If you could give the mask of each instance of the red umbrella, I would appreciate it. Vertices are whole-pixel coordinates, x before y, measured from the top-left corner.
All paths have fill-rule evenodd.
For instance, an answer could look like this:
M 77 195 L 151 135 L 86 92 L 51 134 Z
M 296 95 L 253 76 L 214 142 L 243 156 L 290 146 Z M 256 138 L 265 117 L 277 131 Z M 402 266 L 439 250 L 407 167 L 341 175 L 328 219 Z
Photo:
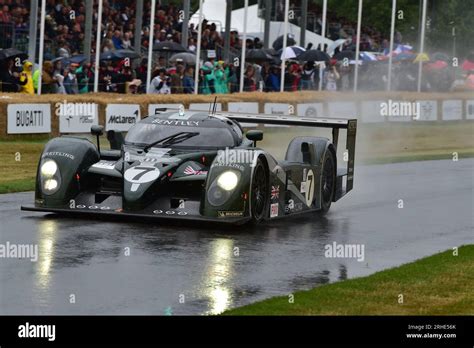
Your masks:
M 465 60 L 462 65 L 462 69 L 466 71 L 474 70 L 474 63 L 473 61 Z
M 427 63 L 425 66 L 427 70 L 440 70 L 448 66 L 448 63 L 446 62 L 441 60 L 437 60 L 437 61 L 431 63 Z

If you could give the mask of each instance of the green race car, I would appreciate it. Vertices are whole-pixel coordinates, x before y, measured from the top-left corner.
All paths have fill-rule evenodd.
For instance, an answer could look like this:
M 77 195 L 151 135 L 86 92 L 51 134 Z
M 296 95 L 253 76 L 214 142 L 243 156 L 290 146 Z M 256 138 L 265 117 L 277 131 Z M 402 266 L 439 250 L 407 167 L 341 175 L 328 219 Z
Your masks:
M 34 206 L 22 206 L 22 210 L 74 214 L 81 215 L 94 214 L 167 219 L 211 221 L 238 224 L 249 222 L 255 223 L 301 213 L 327 212 L 332 204 L 353 188 L 355 139 L 357 124 L 355 119 L 328 119 L 252 114 L 194 112 L 179 110 L 146 117 L 133 126 L 123 139 L 122 134 L 109 131 L 107 135 L 111 145 L 111 150 L 101 150 L 99 142 L 102 126 L 93 126 L 91 132 L 97 136 L 97 146 L 87 139 L 77 137 L 63 136 L 53 139 L 46 144 L 38 165 Z M 257 146 L 257 142 L 263 139 L 263 131 L 250 129 L 245 134 L 239 122 L 296 126 L 332 128 L 332 139 L 308 136 L 294 138 L 288 146 L 285 159 L 279 162 L 269 153 Z M 347 166 L 337 169 L 336 150 L 340 129 L 346 129 Z

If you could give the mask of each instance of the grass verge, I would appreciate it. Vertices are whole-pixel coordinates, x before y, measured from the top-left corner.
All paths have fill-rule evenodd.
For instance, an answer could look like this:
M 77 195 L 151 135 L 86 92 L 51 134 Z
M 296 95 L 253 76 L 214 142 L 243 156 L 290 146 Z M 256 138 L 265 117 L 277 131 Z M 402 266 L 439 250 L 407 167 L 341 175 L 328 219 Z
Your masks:
M 458 256 L 453 256 L 453 250 L 449 250 L 399 267 L 379 272 L 366 277 L 358 278 L 321 286 L 307 291 L 295 292 L 294 297 L 294 303 L 290 303 L 287 296 L 273 298 L 224 312 L 223 315 L 474 315 L 474 245 L 468 245 L 458 248 Z M 399 294 L 403 294 L 403 303 L 399 303 Z

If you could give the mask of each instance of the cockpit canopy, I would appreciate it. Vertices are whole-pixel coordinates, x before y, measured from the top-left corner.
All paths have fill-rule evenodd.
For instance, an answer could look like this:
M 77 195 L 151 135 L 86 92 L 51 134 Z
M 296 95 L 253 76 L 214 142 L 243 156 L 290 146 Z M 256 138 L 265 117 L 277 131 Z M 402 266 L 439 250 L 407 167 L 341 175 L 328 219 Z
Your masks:
M 206 113 L 201 113 L 189 112 L 182 114 L 174 112 L 150 116 L 140 121 L 128 131 L 125 139 L 125 143 L 130 145 L 145 146 L 164 138 L 172 136 L 181 132 L 195 132 L 199 134 L 174 144 L 169 147 L 186 149 L 193 148 L 208 149 L 223 148 L 231 148 L 241 145 L 243 134 L 239 124 L 231 120 L 224 117 L 211 116 Z

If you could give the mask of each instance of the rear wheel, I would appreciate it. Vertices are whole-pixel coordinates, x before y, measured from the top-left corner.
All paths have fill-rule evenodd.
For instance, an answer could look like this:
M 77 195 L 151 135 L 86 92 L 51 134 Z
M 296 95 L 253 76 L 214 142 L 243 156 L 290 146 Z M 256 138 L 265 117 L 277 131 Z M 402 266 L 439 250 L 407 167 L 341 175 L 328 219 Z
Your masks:
M 321 196 L 321 212 L 326 213 L 330 208 L 334 195 L 336 178 L 335 169 L 336 162 L 334 154 L 328 149 L 325 153 L 323 161 L 320 198 Z
M 269 196 L 268 183 L 268 179 L 264 163 L 258 158 L 253 173 L 251 185 L 251 206 L 252 222 L 257 223 L 261 222 L 264 218 L 266 213 L 268 210 L 268 200 Z

